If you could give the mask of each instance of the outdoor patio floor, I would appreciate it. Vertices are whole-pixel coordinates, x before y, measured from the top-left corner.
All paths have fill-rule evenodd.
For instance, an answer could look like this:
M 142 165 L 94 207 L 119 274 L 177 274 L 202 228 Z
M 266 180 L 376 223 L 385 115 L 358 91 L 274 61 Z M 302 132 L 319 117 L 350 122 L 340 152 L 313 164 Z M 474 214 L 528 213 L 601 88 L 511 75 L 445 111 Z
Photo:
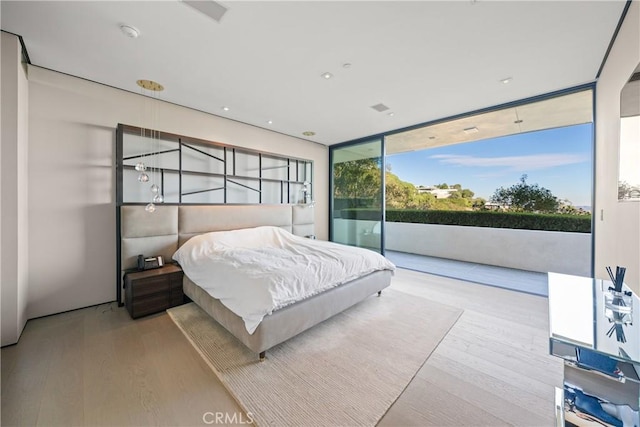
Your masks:
M 392 251 L 386 251 L 384 255 L 398 267 L 477 283 L 483 285 L 499 287 L 541 296 L 548 296 L 547 277 L 546 273 L 535 272 L 487 265 L 400 252 Z

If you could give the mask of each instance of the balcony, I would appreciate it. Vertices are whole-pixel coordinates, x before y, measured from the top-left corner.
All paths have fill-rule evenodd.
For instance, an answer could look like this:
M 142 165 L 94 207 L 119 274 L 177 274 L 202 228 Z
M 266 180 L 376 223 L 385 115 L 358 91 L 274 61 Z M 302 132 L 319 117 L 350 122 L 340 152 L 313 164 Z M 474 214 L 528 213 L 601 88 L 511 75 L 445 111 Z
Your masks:
M 427 256 L 542 273 L 554 272 L 584 276 L 591 276 L 591 233 L 564 232 L 464 226 L 385 222 L 385 250 Z M 377 221 L 345 219 L 335 219 L 334 224 L 334 236 L 341 236 L 342 243 L 356 242 L 358 246 L 371 247 L 375 248 L 379 238 L 380 227 Z

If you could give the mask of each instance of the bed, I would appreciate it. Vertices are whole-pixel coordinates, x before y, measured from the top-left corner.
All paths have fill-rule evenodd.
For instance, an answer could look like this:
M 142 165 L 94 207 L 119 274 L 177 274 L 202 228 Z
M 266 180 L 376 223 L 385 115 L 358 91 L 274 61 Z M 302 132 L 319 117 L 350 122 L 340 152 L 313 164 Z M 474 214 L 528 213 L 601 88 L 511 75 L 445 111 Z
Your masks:
M 137 254 L 161 255 L 168 261 L 190 238 L 212 232 L 221 232 L 267 226 L 278 227 L 297 236 L 310 236 L 314 234 L 313 209 L 303 205 L 184 206 L 161 206 L 152 214 L 146 213 L 143 206 L 121 206 L 120 247 L 121 270 L 134 267 Z M 184 293 L 194 302 L 263 360 L 267 350 L 325 320 L 389 286 L 393 271 L 392 264 L 390 268 L 371 271 L 296 302 L 279 307 L 264 317 L 254 330 L 248 328 L 246 320 L 232 311 L 219 299 L 214 297 L 185 274 L 183 285 Z

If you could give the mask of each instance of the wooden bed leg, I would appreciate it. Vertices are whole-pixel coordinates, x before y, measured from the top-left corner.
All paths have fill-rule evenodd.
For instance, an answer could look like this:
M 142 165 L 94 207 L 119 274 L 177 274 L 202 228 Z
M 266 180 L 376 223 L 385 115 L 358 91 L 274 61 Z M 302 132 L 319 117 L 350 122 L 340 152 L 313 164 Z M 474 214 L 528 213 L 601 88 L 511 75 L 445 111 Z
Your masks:
M 378 292 L 378 297 L 380 297 L 382 292 L 381 290 L 379 291 Z
M 259 354 L 259 358 L 260 362 L 263 362 L 265 360 L 266 352 L 264 351 Z

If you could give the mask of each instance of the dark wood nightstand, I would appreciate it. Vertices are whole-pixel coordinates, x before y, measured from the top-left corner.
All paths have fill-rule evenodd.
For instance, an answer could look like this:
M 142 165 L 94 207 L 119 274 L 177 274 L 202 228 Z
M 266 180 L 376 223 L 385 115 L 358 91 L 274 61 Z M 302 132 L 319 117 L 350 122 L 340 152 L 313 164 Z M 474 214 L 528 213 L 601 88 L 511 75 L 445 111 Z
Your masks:
M 183 274 L 182 269 L 177 265 L 171 263 L 160 268 L 143 271 L 127 272 L 124 277 L 125 295 L 125 305 L 132 318 L 136 318 L 161 311 L 184 303 L 184 297 L 182 285 Z

